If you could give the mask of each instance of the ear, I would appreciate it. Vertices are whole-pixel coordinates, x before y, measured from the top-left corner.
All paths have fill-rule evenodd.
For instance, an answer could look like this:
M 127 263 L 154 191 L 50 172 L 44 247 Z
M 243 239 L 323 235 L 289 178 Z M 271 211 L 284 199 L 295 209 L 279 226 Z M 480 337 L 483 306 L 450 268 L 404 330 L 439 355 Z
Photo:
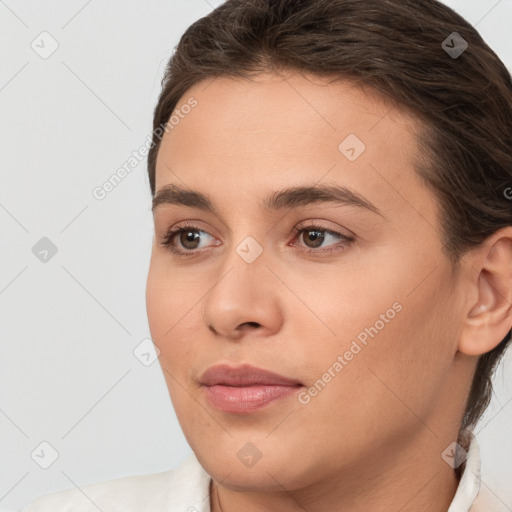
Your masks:
M 464 312 L 463 327 L 459 343 L 458 350 L 467 355 L 481 355 L 494 349 L 505 337 L 512 327 L 512 225 L 496 232 L 472 252 L 470 289 Z

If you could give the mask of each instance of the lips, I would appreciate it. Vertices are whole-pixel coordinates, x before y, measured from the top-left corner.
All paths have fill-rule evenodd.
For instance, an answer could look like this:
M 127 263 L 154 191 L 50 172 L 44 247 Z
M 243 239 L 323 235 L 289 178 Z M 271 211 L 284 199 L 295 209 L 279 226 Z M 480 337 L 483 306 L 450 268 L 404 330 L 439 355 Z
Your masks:
M 275 373 L 248 365 L 244 365 L 236 367 L 231 367 L 227 365 L 218 365 L 210 368 L 205 372 L 200 379 L 201 383 L 206 386 L 221 385 L 236 387 L 253 386 L 261 385 L 264 386 L 293 386 L 302 385 L 299 381 L 290 379 Z
M 295 394 L 303 386 L 300 382 L 266 370 L 246 365 L 231 367 L 227 365 L 218 365 L 208 369 L 201 377 L 200 381 L 203 386 L 208 401 L 213 407 L 223 412 L 247 414 Z

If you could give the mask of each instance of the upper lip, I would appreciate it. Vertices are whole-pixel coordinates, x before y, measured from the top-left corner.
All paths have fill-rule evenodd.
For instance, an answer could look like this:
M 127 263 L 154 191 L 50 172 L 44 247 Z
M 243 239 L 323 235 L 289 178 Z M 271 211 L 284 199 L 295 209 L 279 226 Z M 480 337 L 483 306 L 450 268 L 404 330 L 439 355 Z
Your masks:
M 275 385 L 294 386 L 302 384 L 299 381 L 287 378 L 273 372 L 246 364 L 240 366 L 234 367 L 224 364 L 210 367 L 201 375 L 200 382 L 204 385 L 208 386 L 215 385 L 224 385 L 237 387 L 261 385 Z

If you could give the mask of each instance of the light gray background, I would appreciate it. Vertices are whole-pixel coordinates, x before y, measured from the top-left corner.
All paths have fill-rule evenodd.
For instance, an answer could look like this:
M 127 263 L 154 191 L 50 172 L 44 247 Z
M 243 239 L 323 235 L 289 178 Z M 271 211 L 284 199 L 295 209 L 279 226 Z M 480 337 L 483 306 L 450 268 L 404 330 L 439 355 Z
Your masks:
M 142 340 L 150 337 L 145 308 L 145 286 L 152 236 L 149 187 L 144 159 L 102 202 L 93 197 L 92 190 L 107 180 L 145 141 L 151 130 L 151 121 L 164 67 L 181 34 L 191 23 L 220 4 L 220 0 L 114 1 L 85 0 L 59 1 L 0 0 L 0 153 L 2 159 L 0 197 L 0 340 L 0 509 L 17 509 L 43 493 L 127 475 L 156 472 L 172 468 L 191 453 L 174 414 L 158 362 L 146 367 L 132 353 Z M 488 485 L 512 510 L 512 439 L 512 360 L 510 353 L 496 375 L 496 395 L 477 431 L 481 447 L 484 485 Z M 475 25 L 508 67 L 512 70 L 512 0 L 459 0 L 446 2 Z M 56 449 L 60 457 L 47 469 L 40 468 L 30 455 L 45 440 Z M 59 44 L 58 50 L 44 60 L 30 46 L 46 30 Z M 59 252 L 44 264 L 35 257 L 31 248 L 44 236 L 55 244 Z

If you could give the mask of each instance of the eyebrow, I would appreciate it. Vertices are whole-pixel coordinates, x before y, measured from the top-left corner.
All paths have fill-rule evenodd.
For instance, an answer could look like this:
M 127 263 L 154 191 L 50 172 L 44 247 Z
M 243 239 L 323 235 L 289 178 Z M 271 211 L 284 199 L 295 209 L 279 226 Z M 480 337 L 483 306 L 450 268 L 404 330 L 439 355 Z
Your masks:
M 365 209 L 384 217 L 382 213 L 377 207 L 360 195 L 343 186 L 335 185 L 316 185 L 312 186 L 302 186 L 292 187 L 273 192 L 260 203 L 262 209 L 269 211 L 295 208 L 311 204 L 326 203 L 354 206 Z M 174 184 L 170 184 L 162 187 L 155 195 L 152 202 L 152 213 L 161 205 L 165 204 L 186 206 L 210 212 L 215 215 L 220 214 L 209 197 L 197 191 L 186 189 Z

